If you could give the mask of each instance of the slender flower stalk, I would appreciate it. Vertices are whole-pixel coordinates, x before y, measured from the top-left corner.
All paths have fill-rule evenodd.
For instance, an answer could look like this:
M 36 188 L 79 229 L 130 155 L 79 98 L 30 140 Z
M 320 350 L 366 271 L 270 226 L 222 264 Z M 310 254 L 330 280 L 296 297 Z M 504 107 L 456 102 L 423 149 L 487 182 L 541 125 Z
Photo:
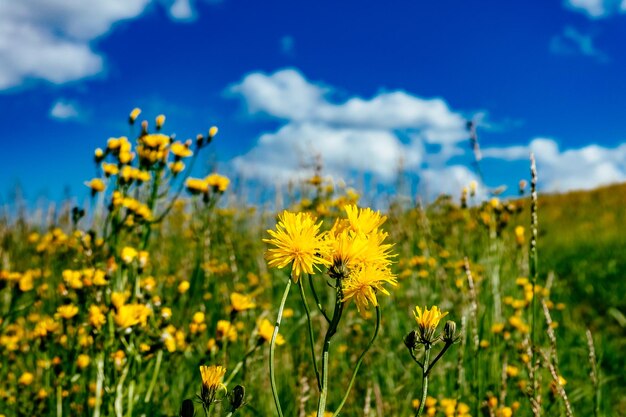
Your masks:
M 429 373 L 428 371 L 431 346 L 425 346 L 424 360 L 423 364 L 422 375 L 422 393 L 419 407 L 415 415 L 417 417 L 421 416 L 423 412 L 425 405 L 427 396 L 428 388 L 428 377 Z
M 271 388 L 277 412 L 279 417 L 283 417 L 283 414 L 277 389 L 275 379 L 275 369 L 274 362 L 275 352 L 275 347 L 286 301 L 291 287 L 292 281 L 290 278 L 287 282 L 279 307 L 273 333 L 270 342 L 269 366 L 270 370 L 270 378 Z

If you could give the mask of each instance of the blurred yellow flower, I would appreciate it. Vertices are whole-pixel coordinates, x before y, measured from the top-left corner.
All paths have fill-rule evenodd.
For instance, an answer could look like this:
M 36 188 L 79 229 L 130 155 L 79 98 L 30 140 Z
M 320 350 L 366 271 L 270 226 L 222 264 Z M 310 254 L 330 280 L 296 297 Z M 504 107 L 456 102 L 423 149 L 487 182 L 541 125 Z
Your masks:
M 152 310 L 143 304 L 135 303 L 137 304 L 126 304 L 118 308 L 117 312 L 114 316 L 115 323 L 121 328 L 125 329 L 139 324 L 142 326 L 146 325 L 148 317 L 152 314 Z
M 239 312 L 257 307 L 250 296 L 244 295 L 233 291 L 230 295 L 231 306 L 233 310 Z
M 206 183 L 216 191 L 223 192 L 227 190 L 230 181 L 227 177 L 214 173 L 205 178 Z
M 161 114 L 157 116 L 155 120 L 156 126 L 157 129 L 161 129 L 164 123 L 166 118 L 165 115 Z
M 91 305 L 89 308 L 89 323 L 94 327 L 99 330 L 106 322 L 106 317 L 103 312 L 101 308 L 96 305 Z
M 84 369 L 88 367 L 91 361 L 89 355 L 84 354 L 80 354 L 77 359 L 76 363 L 77 365 L 80 369 Z
M 73 318 L 77 313 L 78 315 L 79 308 L 72 304 L 67 304 L 69 305 L 64 305 L 57 308 L 57 315 L 62 318 L 65 319 L 69 319 Z
M 24 372 L 20 377 L 17 382 L 21 385 L 27 386 L 32 384 L 34 380 L 34 376 L 32 373 L 28 372 Z
M 93 193 L 100 192 L 104 191 L 106 187 L 103 181 L 99 178 L 94 178 L 88 182 L 85 182 L 85 185 L 91 189 Z
M 174 142 L 170 147 L 170 150 L 175 156 L 180 158 L 192 156 L 193 152 L 189 149 L 190 148 L 181 142 L 177 141 L 178 142 Z
M 131 247 L 127 246 L 122 249 L 120 257 L 124 263 L 129 264 L 138 256 L 138 251 Z
M 185 281 L 187 280 L 180 282 L 177 289 L 180 294 L 183 294 L 189 290 L 190 285 L 189 281 Z
M 134 123 L 141 112 L 141 109 L 137 108 L 134 108 L 130 113 L 129 118 L 129 122 L 131 125 L 134 124 Z
M 209 188 L 209 184 L 205 180 L 196 178 L 188 178 L 185 184 L 188 191 L 193 194 L 203 193 L 207 193 Z
M 259 334 L 261 338 L 268 342 L 271 341 L 274 330 L 274 326 L 267 319 L 263 319 L 259 324 L 258 329 Z M 284 336 L 277 334 L 275 343 L 278 345 L 283 345 L 285 342 Z

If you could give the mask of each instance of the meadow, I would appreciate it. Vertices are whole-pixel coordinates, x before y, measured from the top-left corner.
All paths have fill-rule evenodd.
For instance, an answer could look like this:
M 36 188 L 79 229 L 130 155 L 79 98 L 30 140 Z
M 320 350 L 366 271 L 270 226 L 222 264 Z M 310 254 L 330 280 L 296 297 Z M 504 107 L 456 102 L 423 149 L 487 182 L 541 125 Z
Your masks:
M 0 217 L 0 416 L 284 416 L 491 416 L 626 416 L 626 361 L 625 272 L 626 187 L 618 185 L 592 191 L 535 196 L 530 171 L 515 199 L 483 194 L 476 182 L 427 204 L 400 196 L 392 197 L 384 210 L 369 209 L 357 191 L 324 175 L 322 166 L 286 191 L 280 208 L 252 205 L 238 198 L 228 177 L 213 172 L 197 178 L 189 174 L 219 134 L 216 127 L 183 143 L 165 134 L 164 116 L 140 124 L 138 108 L 130 114 L 128 136 L 106 139 L 92 157 L 99 176 L 85 180 L 92 197 L 88 204 L 77 206 L 75 201 L 40 208 L 6 207 Z

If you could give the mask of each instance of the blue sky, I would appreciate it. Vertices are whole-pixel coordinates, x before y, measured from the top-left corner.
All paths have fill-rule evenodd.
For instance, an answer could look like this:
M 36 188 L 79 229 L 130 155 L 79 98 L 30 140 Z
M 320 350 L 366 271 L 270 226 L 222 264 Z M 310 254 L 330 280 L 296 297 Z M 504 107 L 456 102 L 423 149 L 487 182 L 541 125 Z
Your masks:
M 328 173 L 350 182 L 364 172 L 383 184 L 391 184 L 399 161 L 432 192 L 455 192 L 474 177 L 463 121 L 469 117 L 478 120 L 486 182 L 491 188 L 506 183 L 512 190 L 519 179 L 527 176 L 529 151 L 536 152 L 544 191 L 577 189 L 626 180 L 626 80 L 626 2 L 589 0 L 507 2 L 425 1 L 260 2 L 183 0 L 103 0 L 87 5 L 81 0 L 27 0 L 0 3 L 0 124 L 2 131 L 0 162 L 0 194 L 5 202 L 18 182 L 28 199 L 61 199 L 66 192 L 85 194 L 83 182 L 93 176 L 92 149 L 105 144 L 108 137 L 128 134 L 126 120 L 129 110 L 138 105 L 150 122 L 159 112 L 167 115 L 166 130 L 184 139 L 218 124 L 221 132 L 199 170 L 211 169 L 273 185 L 302 174 L 313 152 L 322 155 Z

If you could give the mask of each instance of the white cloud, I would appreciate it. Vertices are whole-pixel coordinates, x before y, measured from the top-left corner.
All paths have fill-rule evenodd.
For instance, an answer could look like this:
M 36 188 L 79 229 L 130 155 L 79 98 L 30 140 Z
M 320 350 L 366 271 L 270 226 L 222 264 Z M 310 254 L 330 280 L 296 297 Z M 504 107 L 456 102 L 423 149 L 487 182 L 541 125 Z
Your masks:
M 495 158 L 507 160 L 515 160 L 528 159 L 530 152 L 534 153 L 537 163 L 540 186 L 544 191 L 565 191 L 577 189 L 590 189 L 596 187 L 626 180 L 626 143 L 611 148 L 594 145 L 585 146 L 581 148 L 561 150 L 555 140 L 544 138 L 536 138 L 530 142 L 529 146 L 517 146 L 498 148 L 488 148 L 483 150 L 483 156 L 487 158 Z
M 195 15 L 194 5 L 197 0 L 0 0 L 0 91 L 19 86 L 28 80 L 38 79 L 60 84 L 96 75 L 104 70 L 104 59 L 92 47 L 92 42 L 99 37 L 107 34 L 118 22 L 139 17 L 150 3 L 157 2 L 168 8 L 171 17 L 176 20 L 187 21 L 192 20 Z M 208 3 L 216 3 L 221 0 L 204 0 Z
M 552 38 L 549 46 L 551 51 L 556 54 L 563 55 L 580 55 L 594 58 L 601 62 L 605 62 L 608 61 L 608 56 L 594 45 L 594 37 L 590 34 L 583 33 L 572 27 L 567 26 L 561 34 L 557 35 Z
M 311 166 L 317 156 L 321 156 L 325 171 L 337 177 L 347 177 L 355 173 L 373 173 L 379 180 L 389 183 L 393 180 L 401 162 L 404 169 L 419 173 L 426 156 L 424 150 L 425 144 L 440 145 L 438 164 L 442 166 L 452 156 L 459 152 L 458 143 L 467 139 L 464 116 L 452 110 L 442 99 L 424 99 L 401 91 L 383 92 L 369 99 L 354 97 L 341 101 L 332 100 L 334 88 L 309 81 L 295 69 L 284 69 L 269 75 L 258 72 L 247 75 L 241 82 L 229 88 L 230 93 L 242 98 L 251 114 L 260 114 L 284 120 L 285 124 L 275 132 L 263 134 L 251 151 L 233 160 L 234 168 L 244 176 L 274 182 L 285 182 L 311 173 L 302 171 L 303 167 Z M 429 161 L 433 170 L 438 169 L 433 159 Z
M 50 111 L 50 116 L 54 118 L 63 120 L 74 119 L 78 118 L 80 115 L 78 110 L 76 106 L 72 103 L 62 99 L 55 102 Z
M 429 168 L 422 171 L 420 186 L 424 194 L 430 199 L 438 196 L 442 194 L 447 194 L 453 196 L 459 196 L 463 187 L 468 186 L 472 180 L 480 183 L 478 176 L 465 166 L 459 165 L 455 165 L 436 169 Z M 479 192 L 480 197 L 484 197 L 484 190 L 480 189 Z
M 121 20 L 133 18 L 141 14 L 149 0 L 118 0 L 96 1 L 72 0 L 22 0 L 0 2 L 0 90 L 20 85 L 27 79 L 42 79 L 57 83 L 62 83 L 94 75 L 103 69 L 103 59 L 91 49 L 90 41 L 108 32 L 113 24 Z
M 594 19 L 606 17 L 613 14 L 626 12 L 626 0 L 622 0 L 621 5 L 619 0 L 566 0 L 565 3 L 570 9 L 581 12 Z
M 169 9 L 170 15 L 173 18 L 177 20 L 192 20 L 195 16 L 194 10 L 193 10 L 191 5 L 190 0 L 175 0 Z

